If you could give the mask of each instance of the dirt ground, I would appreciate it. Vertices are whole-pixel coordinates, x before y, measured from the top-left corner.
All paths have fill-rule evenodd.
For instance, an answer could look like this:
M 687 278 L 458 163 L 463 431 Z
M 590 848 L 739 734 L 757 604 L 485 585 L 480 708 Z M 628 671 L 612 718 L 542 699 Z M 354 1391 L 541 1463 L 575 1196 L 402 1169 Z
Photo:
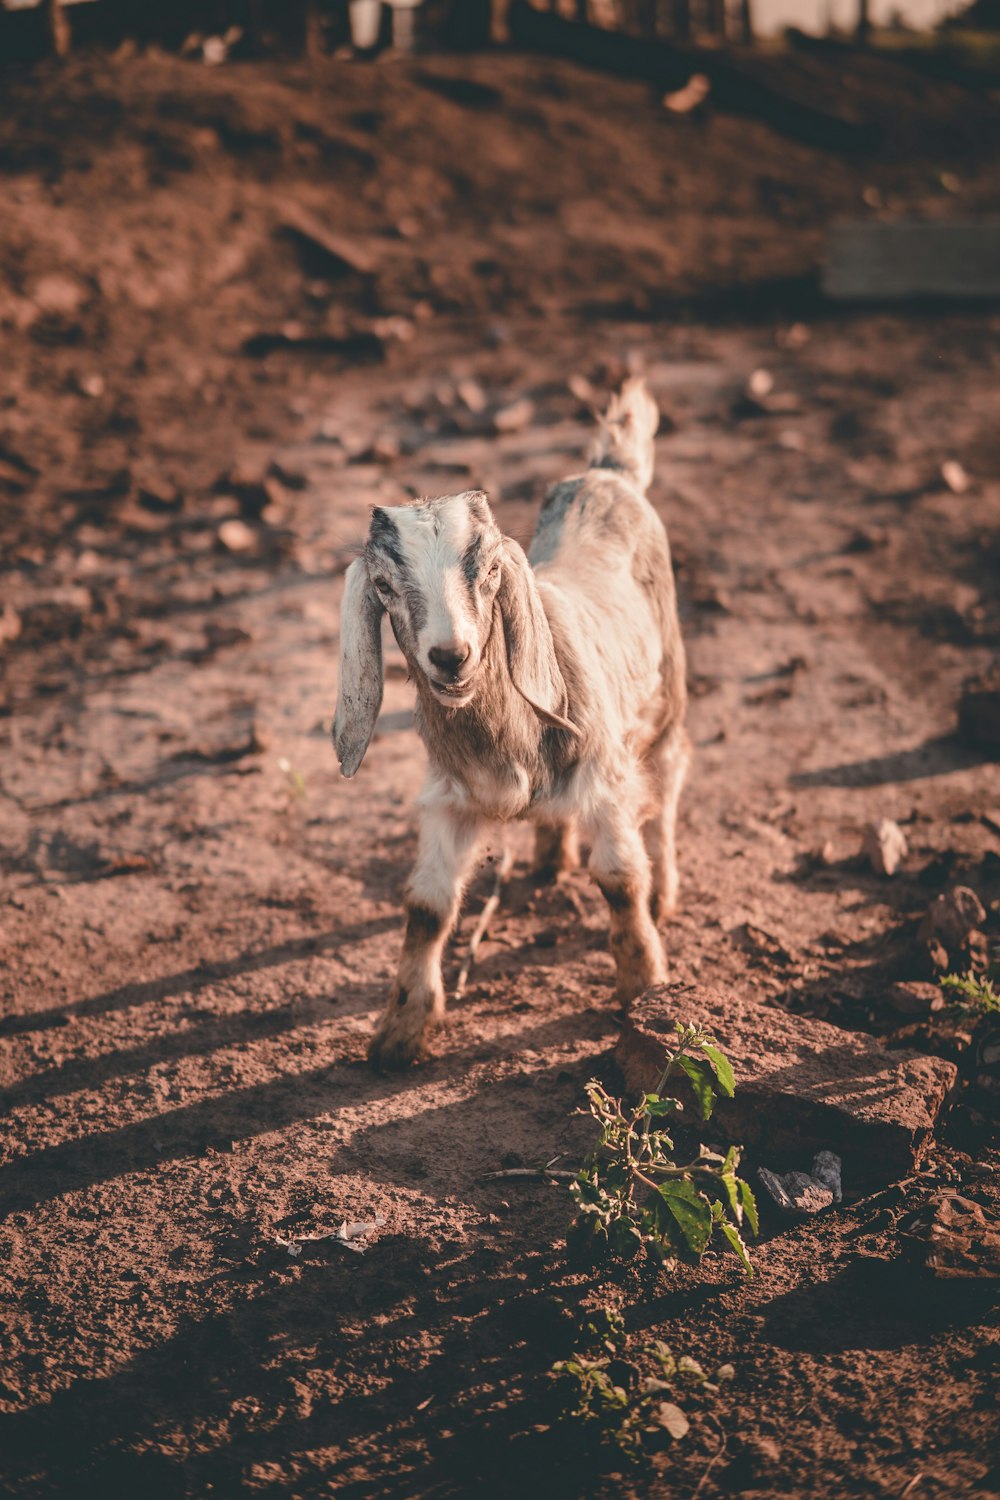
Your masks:
M 356 781 L 341 781 L 331 746 L 341 576 L 374 504 L 483 485 L 510 534 L 526 541 L 545 484 L 577 467 L 592 430 L 589 395 L 642 368 L 664 412 L 653 492 L 674 546 L 690 661 L 695 762 L 680 816 L 681 910 L 665 932 L 674 977 L 734 986 L 798 1012 L 899 1040 L 901 1021 L 884 1003 L 890 981 L 931 978 L 915 930 L 932 897 L 958 882 L 1000 898 L 1000 769 L 954 734 L 961 682 L 988 664 L 1000 639 L 1000 318 L 994 313 L 835 313 L 814 292 L 825 227 L 836 214 L 997 212 L 998 105 L 881 63 L 843 85 L 831 63 L 797 62 L 789 86 L 879 119 L 886 136 L 873 158 L 824 156 L 742 118 L 674 119 L 644 87 L 519 57 L 203 67 L 150 51 L 0 76 L 0 486 L 2 513 L 0 843 L 3 872 L 0 1464 L 4 1493 L 21 1497 L 448 1496 L 472 1493 L 931 1497 L 998 1493 L 990 1282 L 937 1280 L 909 1258 L 900 1222 L 944 1186 L 995 1208 L 997 1158 L 982 1101 L 960 1096 L 920 1177 L 862 1202 L 845 1161 L 846 1206 L 801 1226 L 765 1210 L 752 1283 L 721 1253 L 673 1275 L 579 1273 L 566 1263 L 567 1192 L 545 1182 L 483 1181 L 491 1169 L 581 1158 L 592 1132 L 576 1111 L 589 1076 L 614 1084 L 617 1029 L 603 904 L 583 873 L 544 891 L 527 877 L 527 830 L 513 832 L 518 866 L 471 981 L 425 1065 L 392 1079 L 370 1072 L 365 1047 L 394 970 L 423 762 L 401 656 L 388 653 L 385 720 Z M 735 1379 L 718 1396 L 685 1396 L 692 1433 L 640 1474 L 605 1471 L 552 1415 L 550 1366 L 571 1348 L 580 1311 L 603 1306 Z M 857 858 L 866 821 L 898 819 L 911 851 L 891 882 Z M 365 1255 L 319 1240 L 292 1258 L 284 1241 L 382 1215 Z M 446 964 L 453 983 L 492 875 L 474 885 Z M 915 1027 L 911 1041 L 955 1051 L 948 1028 Z M 532 409 L 512 432 L 493 414 L 527 398 Z M 940 477 L 950 460 L 969 478 L 957 494 Z M 316 244 L 315 219 L 344 238 Z

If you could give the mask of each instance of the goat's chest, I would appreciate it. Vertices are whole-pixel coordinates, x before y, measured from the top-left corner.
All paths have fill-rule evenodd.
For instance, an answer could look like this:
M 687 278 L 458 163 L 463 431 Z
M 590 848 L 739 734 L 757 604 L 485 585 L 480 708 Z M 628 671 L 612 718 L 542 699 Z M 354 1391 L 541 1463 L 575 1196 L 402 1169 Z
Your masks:
M 497 821 L 504 821 L 522 816 L 532 801 L 532 782 L 527 768 L 515 760 L 498 760 L 488 763 L 471 763 L 457 769 L 456 778 L 464 800 L 486 816 Z

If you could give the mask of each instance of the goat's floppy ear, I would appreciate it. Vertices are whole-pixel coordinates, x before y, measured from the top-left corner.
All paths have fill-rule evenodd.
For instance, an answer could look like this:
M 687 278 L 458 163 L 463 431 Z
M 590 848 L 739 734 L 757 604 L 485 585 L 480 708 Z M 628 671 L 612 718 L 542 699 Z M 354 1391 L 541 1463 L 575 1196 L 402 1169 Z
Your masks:
M 341 614 L 341 646 L 337 704 L 333 725 L 333 741 L 343 775 L 352 778 L 359 768 L 369 745 L 378 717 L 383 695 L 383 672 L 381 638 L 382 605 L 371 584 L 364 559 L 359 558 L 347 568 Z
M 566 717 L 568 702 L 567 690 L 556 656 L 550 628 L 536 586 L 534 576 L 523 550 L 517 543 L 505 537 L 503 541 L 502 576 L 496 599 L 502 621 L 508 669 L 514 687 L 544 723 L 556 726 L 578 735 L 580 731 Z

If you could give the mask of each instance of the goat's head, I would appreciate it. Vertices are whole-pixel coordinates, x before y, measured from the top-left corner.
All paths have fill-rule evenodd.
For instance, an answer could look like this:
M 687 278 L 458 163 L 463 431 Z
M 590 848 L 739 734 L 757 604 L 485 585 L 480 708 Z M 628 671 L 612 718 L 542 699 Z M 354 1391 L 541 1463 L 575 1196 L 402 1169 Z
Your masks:
M 453 711 L 469 706 L 481 689 L 485 650 L 498 620 L 502 624 L 507 668 L 514 686 L 544 720 L 572 729 L 565 719 L 566 691 L 554 654 L 550 632 L 522 548 L 502 536 L 484 494 L 476 491 L 395 508 L 374 508 L 364 554 L 348 568 L 342 612 L 339 697 L 334 722 L 334 743 L 345 776 L 353 776 L 362 762 L 376 722 L 382 697 L 381 616 L 387 612 L 395 635 L 412 671 L 421 675 L 436 702 Z

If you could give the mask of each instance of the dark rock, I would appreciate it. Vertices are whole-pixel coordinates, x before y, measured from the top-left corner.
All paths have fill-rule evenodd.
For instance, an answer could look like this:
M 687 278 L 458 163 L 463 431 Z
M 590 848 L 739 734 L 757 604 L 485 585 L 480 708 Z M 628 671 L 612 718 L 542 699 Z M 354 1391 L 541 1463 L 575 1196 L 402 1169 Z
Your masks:
M 910 1018 L 924 1018 L 933 1012 L 943 1009 L 945 1003 L 939 987 L 931 983 L 913 981 L 893 984 L 886 995 L 886 1004 L 894 1013 Z
M 925 943 L 931 943 L 937 940 L 948 950 L 961 949 L 971 934 L 985 922 L 986 913 L 976 893 L 967 887 L 957 886 L 952 890 L 941 894 L 931 903 L 918 931 L 918 940 Z
M 922 1159 L 934 1127 L 958 1076 L 954 1065 L 942 1059 L 901 1051 L 887 1052 L 875 1039 L 790 1013 L 736 993 L 677 983 L 654 987 L 632 1004 L 615 1053 L 631 1092 L 654 1086 L 679 1021 L 695 1020 L 713 1029 L 736 1071 L 736 1098 L 720 1101 L 715 1114 L 721 1131 L 730 1139 L 799 1161 L 808 1151 L 831 1150 L 843 1157 L 845 1176 L 858 1186 L 906 1174 Z

